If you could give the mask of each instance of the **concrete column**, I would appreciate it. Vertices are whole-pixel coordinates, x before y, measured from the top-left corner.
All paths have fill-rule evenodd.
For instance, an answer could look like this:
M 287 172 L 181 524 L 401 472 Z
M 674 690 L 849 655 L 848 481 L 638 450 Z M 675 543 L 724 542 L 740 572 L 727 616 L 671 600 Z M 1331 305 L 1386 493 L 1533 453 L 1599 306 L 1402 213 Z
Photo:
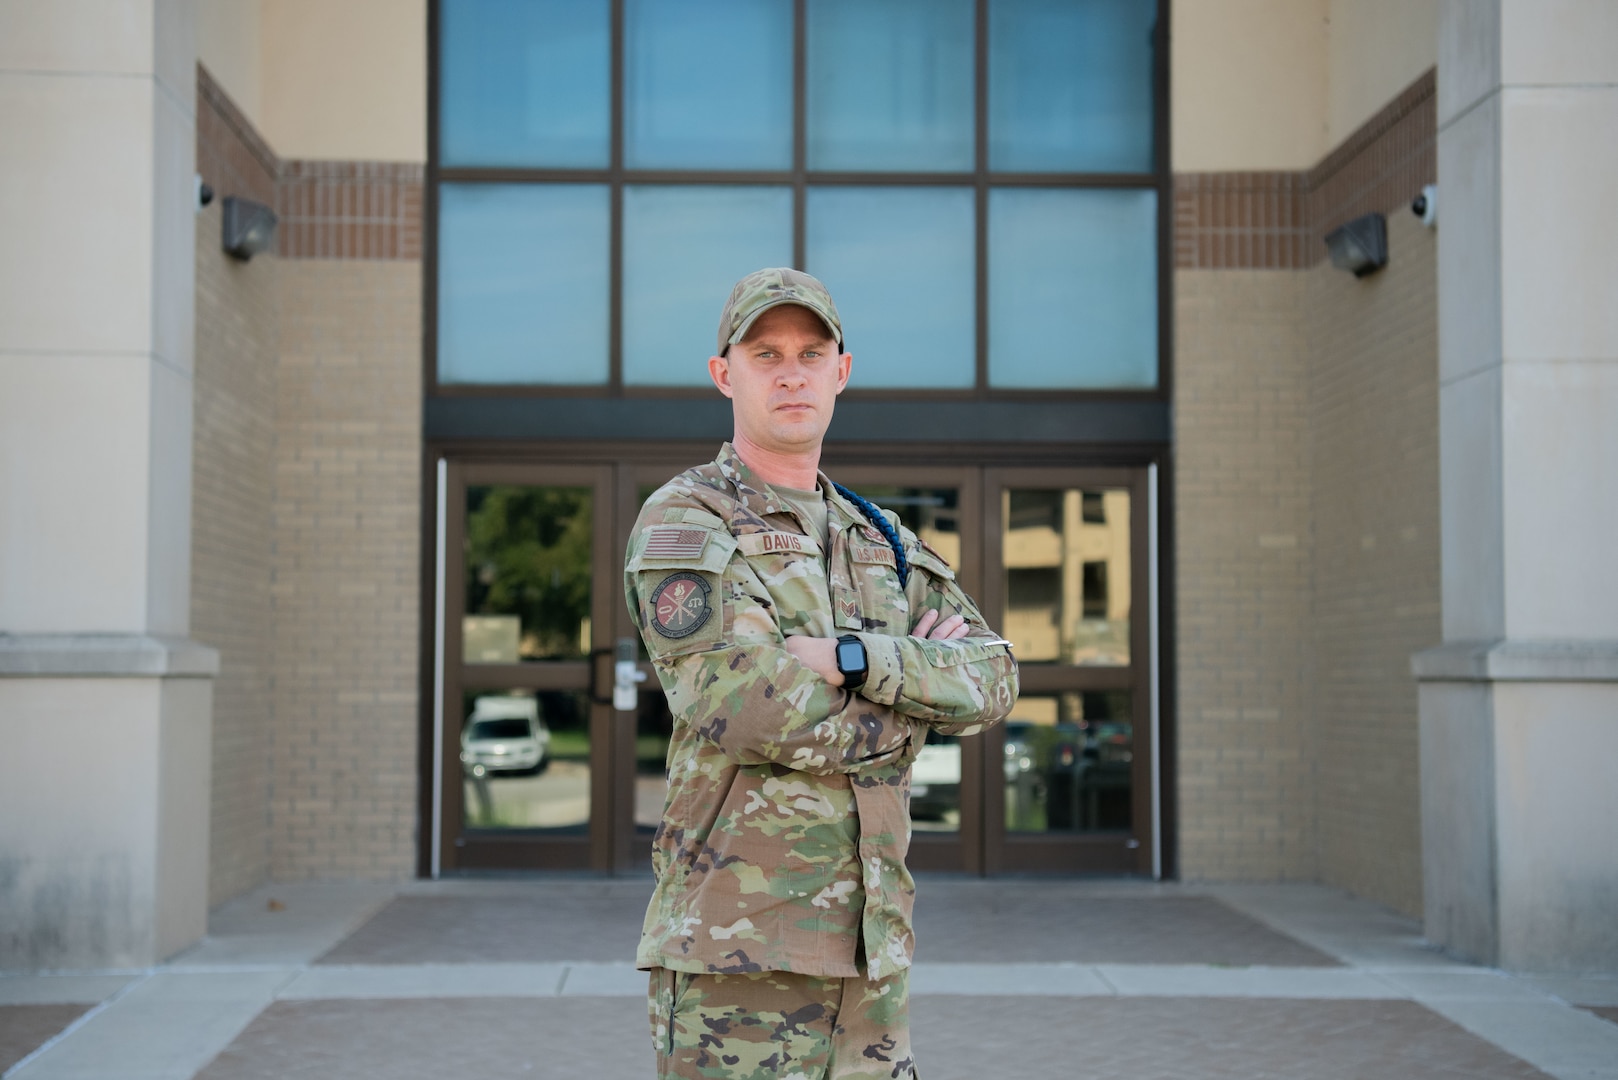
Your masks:
M 1439 287 L 1443 645 L 1418 655 L 1426 931 L 1429 938 L 1462 957 L 1515 969 L 1618 970 L 1618 782 L 1618 547 L 1618 217 L 1611 194 L 1618 183 L 1618 6 L 1607 0 L 1446 0 L 1441 17 L 1438 75 Z
M 0 0 L 0 309 L 0 969 L 150 964 L 199 938 L 206 919 L 212 651 L 188 641 L 194 308 L 195 42 L 193 0 Z

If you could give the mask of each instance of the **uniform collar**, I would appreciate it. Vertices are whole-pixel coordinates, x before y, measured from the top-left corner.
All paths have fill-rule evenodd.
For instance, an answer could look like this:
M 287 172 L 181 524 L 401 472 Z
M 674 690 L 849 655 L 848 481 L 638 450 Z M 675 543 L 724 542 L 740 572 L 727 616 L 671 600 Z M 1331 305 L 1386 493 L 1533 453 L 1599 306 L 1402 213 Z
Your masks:
M 776 497 L 769 484 L 753 472 L 737 454 L 732 443 L 726 440 L 722 445 L 715 462 L 722 475 L 732 484 L 738 499 L 750 511 L 760 516 L 782 513 L 796 515 L 796 511 L 788 504 Z M 861 522 L 865 520 L 860 511 L 841 496 L 832 482 L 823 471 L 817 471 L 817 484 L 825 496 L 831 521 L 838 527 L 848 522 Z
M 722 445 L 715 462 L 722 475 L 727 479 L 735 490 L 736 496 L 746 509 L 761 517 L 771 514 L 790 512 L 789 508 L 781 501 L 775 497 L 768 484 L 756 475 L 737 454 L 732 443 L 726 440 Z

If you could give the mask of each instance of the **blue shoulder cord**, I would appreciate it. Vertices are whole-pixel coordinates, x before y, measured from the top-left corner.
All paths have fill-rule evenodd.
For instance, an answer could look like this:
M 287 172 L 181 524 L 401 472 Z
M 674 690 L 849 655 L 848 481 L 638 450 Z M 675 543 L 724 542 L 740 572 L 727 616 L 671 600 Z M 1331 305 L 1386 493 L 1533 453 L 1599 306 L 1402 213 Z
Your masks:
M 894 552 L 896 559 L 896 570 L 902 587 L 907 584 L 909 569 L 908 563 L 899 534 L 883 513 L 872 503 L 845 486 L 834 483 L 836 491 L 856 506 L 871 523 L 882 532 Z

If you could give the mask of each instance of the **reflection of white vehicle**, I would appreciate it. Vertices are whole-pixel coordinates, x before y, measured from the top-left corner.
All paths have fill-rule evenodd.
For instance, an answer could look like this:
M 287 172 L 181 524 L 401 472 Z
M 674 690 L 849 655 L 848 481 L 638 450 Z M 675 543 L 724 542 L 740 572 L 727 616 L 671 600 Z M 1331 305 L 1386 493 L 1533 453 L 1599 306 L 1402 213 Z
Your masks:
M 488 773 L 534 774 L 544 769 L 548 762 L 549 729 L 540 718 L 537 701 L 532 697 L 485 696 L 477 698 L 462 734 L 460 758 L 465 772 L 473 776 L 482 776 Z
M 959 807 L 959 790 L 962 772 L 960 742 L 952 740 L 947 742 L 935 741 L 941 737 L 929 731 L 928 741 L 922 748 L 912 766 L 911 779 L 911 815 L 918 819 L 942 819 L 945 812 Z

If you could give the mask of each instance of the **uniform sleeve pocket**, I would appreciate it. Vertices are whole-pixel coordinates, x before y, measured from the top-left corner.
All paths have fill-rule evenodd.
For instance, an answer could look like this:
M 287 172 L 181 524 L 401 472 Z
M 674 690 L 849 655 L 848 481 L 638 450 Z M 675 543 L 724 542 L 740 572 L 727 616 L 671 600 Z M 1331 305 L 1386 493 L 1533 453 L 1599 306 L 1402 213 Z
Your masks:
M 1007 648 L 1006 644 L 977 642 L 970 639 L 958 639 L 950 641 L 937 643 L 933 652 L 935 657 L 934 664 L 940 667 L 949 667 L 975 663 L 995 656 L 1002 655 Z
M 636 615 L 648 653 L 654 658 L 661 659 L 706 650 L 724 639 L 724 572 L 736 547 L 736 540 L 727 533 L 685 524 L 649 527 L 634 539 L 626 566 L 635 583 Z

